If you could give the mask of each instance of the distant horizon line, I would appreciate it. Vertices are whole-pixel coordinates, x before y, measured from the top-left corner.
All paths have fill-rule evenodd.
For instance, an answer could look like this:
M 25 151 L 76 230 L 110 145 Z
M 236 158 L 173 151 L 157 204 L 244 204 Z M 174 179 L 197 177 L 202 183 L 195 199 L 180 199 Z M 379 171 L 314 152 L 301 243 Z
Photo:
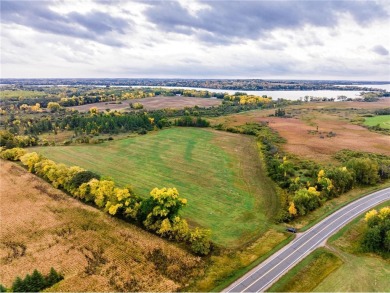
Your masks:
M 101 79 L 108 80 L 249 80 L 272 81 L 330 81 L 353 82 L 368 82 L 370 83 L 375 82 L 386 83 L 390 83 L 390 80 L 375 80 L 353 79 L 309 79 L 287 78 L 184 78 L 168 77 L 164 78 L 158 77 L 159 78 L 153 77 L 33 77 L 35 78 L 27 77 L 0 77 L 0 81 L 3 80 L 38 80 L 42 79 L 51 80 L 97 80 Z

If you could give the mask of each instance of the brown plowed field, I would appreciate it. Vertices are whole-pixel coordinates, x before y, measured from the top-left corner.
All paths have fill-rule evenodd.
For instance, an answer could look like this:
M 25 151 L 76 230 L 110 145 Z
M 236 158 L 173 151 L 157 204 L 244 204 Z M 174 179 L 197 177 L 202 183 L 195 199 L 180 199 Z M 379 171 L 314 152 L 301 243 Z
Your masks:
M 99 111 L 104 111 L 107 109 L 120 111 L 127 110 L 131 110 L 129 104 L 130 103 L 141 103 L 146 110 L 154 110 L 170 108 L 171 109 L 182 109 L 186 107 L 192 107 L 196 106 L 203 107 L 208 107 L 217 106 L 222 103 L 222 99 L 208 98 L 201 98 L 178 96 L 174 96 L 170 97 L 164 96 L 158 96 L 149 98 L 139 99 L 126 100 L 119 104 L 104 102 L 89 104 L 79 106 L 69 107 L 82 112 L 87 112 L 90 108 L 95 107 L 99 109 Z
M 100 211 L 84 204 L 63 193 L 37 177 L 27 172 L 16 164 L 1 160 L 0 177 L 0 217 L 1 222 L 0 241 L 0 283 L 9 288 L 17 276 L 22 277 L 36 269 L 47 275 L 51 267 L 64 274 L 65 279 L 53 287 L 48 291 L 71 291 L 75 292 L 88 291 L 176 291 L 195 278 L 203 271 L 203 261 L 179 248 L 175 245 L 125 222 L 115 219 Z
M 321 162 L 330 160 L 332 155 L 338 151 L 344 149 L 348 149 L 390 155 L 390 136 L 383 135 L 372 132 L 363 127 L 357 125 L 353 125 L 340 120 L 332 119 L 334 117 L 326 115 L 319 115 L 311 121 L 319 126 L 318 133 L 311 134 L 310 131 L 316 131 L 316 126 L 308 126 L 304 121 L 294 118 L 287 119 L 275 117 L 261 118 L 260 121 L 268 121 L 270 127 L 278 131 L 281 136 L 287 139 L 288 143 L 284 146 L 287 151 L 297 155 Z M 326 136 L 330 131 L 337 134 L 333 137 Z
M 261 122 L 268 121 L 270 127 L 274 129 L 283 137 L 287 140 L 287 143 L 283 146 L 285 150 L 293 154 L 322 163 L 332 161 L 332 156 L 339 150 L 346 149 L 390 155 L 390 136 L 373 132 L 361 126 L 353 124 L 349 121 L 354 117 L 366 111 L 368 113 L 375 109 L 390 107 L 390 99 L 383 99 L 378 102 L 373 103 L 361 102 L 342 102 L 310 103 L 287 107 L 286 112 L 292 114 L 293 118 L 268 117 L 273 114 L 275 110 L 259 110 L 226 116 L 213 119 L 213 124 L 223 124 L 226 126 L 238 126 L 246 123 Z M 337 134 L 332 137 L 328 136 L 329 132 Z

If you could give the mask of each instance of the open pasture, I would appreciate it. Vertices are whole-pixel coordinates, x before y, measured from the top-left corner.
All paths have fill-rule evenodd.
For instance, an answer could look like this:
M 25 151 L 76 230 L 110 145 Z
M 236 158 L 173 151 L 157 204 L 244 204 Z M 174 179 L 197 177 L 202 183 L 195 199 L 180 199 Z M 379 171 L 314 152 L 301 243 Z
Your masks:
M 390 155 L 390 137 L 385 135 L 372 132 L 361 126 L 350 123 L 358 114 L 362 110 L 368 111 L 383 107 L 383 102 L 376 106 L 375 103 L 351 102 L 351 105 L 346 102 L 333 102 L 331 103 L 312 103 L 296 106 L 286 107 L 286 112 L 292 114 L 293 118 L 273 117 L 269 117 L 275 110 L 257 110 L 216 118 L 212 120 L 213 124 L 222 124 L 226 126 L 238 126 L 247 123 L 251 123 L 268 122 L 270 127 L 276 130 L 283 137 L 287 140 L 287 143 L 283 146 L 285 150 L 293 154 L 322 163 L 332 161 L 332 157 L 338 150 L 347 149 Z M 354 106 L 346 109 L 346 105 Z
M 370 126 L 374 126 L 379 125 L 380 128 L 386 129 L 390 129 L 390 115 L 382 115 L 378 116 L 366 118 L 365 119 L 364 124 Z
M 121 111 L 126 110 L 132 110 L 129 105 L 131 103 L 141 103 L 146 110 L 171 109 L 182 109 L 186 107 L 192 107 L 196 106 L 203 107 L 208 107 L 217 106 L 221 104 L 223 100 L 212 98 L 198 98 L 194 97 L 174 96 L 158 96 L 154 97 L 141 99 L 136 99 L 120 101 L 122 103 L 110 102 L 102 102 L 70 107 L 73 109 L 77 110 L 81 112 L 87 112 L 90 108 L 95 107 L 100 111 L 105 111 L 106 109 L 113 110 Z
M 1 160 L 0 177 L 0 218 L 1 222 L 0 237 L 0 283 L 9 288 L 17 276 L 24 277 L 27 273 L 31 274 L 36 269 L 46 275 L 52 266 L 66 278 L 46 291 L 61 292 L 117 292 L 176 291 L 203 274 L 205 263 L 199 258 L 181 249 L 176 245 L 140 229 L 135 226 L 109 216 L 105 213 L 82 203 L 54 188 L 49 184 L 14 163 Z
M 279 202 L 275 193 L 272 182 L 266 176 L 260 160 L 255 140 L 253 137 L 196 128 L 171 128 L 146 135 L 95 145 L 34 148 L 34 150 L 53 160 L 70 165 L 77 165 L 112 179 L 120 185 L 131 184 L 138 195 L 147 196 L 154 187 L 176 187 L 181 196 L 188 199 L 188 205 L 183 210 L 183 216 L 191 223 L 212 229 L 212 239 L 217 243 L 224 246 L 239 246 L 261 234 L 267 230 L 269 220 L 277 210 Z

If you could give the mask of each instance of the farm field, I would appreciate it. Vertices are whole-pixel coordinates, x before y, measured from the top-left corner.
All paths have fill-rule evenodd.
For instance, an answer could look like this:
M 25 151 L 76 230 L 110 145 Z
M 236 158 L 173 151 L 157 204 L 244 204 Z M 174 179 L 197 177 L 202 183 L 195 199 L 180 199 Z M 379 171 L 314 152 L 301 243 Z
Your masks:
M 77 292 L 88 291 L 108 292 L 117 291 L 178 291 L 193 280 L 203 275 L 205 262 L 171 243 L 140 229 L 135 226 L 111 217 L 100 211 L 76 200 L 54 188 L 49 184 L 15 164 L 7 161 L 0 161 L 0 191 L 1 195 L 0 208 L 1 229 L 0 234 L 0 283 L 9 288 L 17 276 L 24 277 L 27 273 L 31 274 L 35 268 L 47 275 L 51 266 L 64 275 L 65 279 L 46 291 L 58 292 L 63 291 Z
M 390 115 L 382 115 L 378 116 L 366 118 L 365 119 L 364 124 L 370 126 L 374 126 L 379 125 L 381 129 L 382 128 L 386 129 L 390 129 Z
M 182 197 L 187 198 L 188 206 L 183 209 L 183 215 L 190 223 L 212 229 L 212 240 L 225 247 L 233 247 L 240 246 L 257 237 L 268 230 L 272 218 L 278 209 L 278 199 L 273 188 L 273 184 L 263 171 L 254 137 L 196 128 L 172 128 L 145 135 L 96 145 L 31 148 L 56 162 L 62 162 L 68 165 L 77 165 L 112 179 L 120 185 L 131 184 L 138 195 L 145 196 L 155 187 L 176 187 Z
M 129 104 L 130 103 L 141 103 L 146 110 L 154 110 L 170 108 L 171 109 L 182 109 L 186 107 L 192 107 L 196 106 L 203 107 L 208 107 L 217 106 L 221 104 L 223 100 L 212 98 L 198 98 L 194 97 L 174 96 L 159 96 L 147 98 L 127 100 L 121 101 L 121 104 L 103 102 L 70 107 L 73 109 L 77 110 L 81 112 L 87 112 L 90 108 L 95 107 L 100 111 L 104 111 L 107 109 L 120 111 L 127 110 L 131 110 Z
M 365 128 L 351 122 L 355 117 L 361 113 L 386 106 L 390 106 L 390 99 L 384 99 L 377 103 L 373 103 L 353 102 L 349 104 L 346 102 L 318 103 L 313 103 L 291 106 L 285 108 L 287 113 L 291 114 L 292 118 L 269 117 L 275 110 L 258 110 L 221 117 L 216 118 L 212 120 L 214 125 L 221 124 L 228 126 L 236 126 L 251 123 L 268 122 L 270 127 L 276 130 L 283 137 L 287 140 L 287 143 L 283 146 L 285 150 L 295 155 L 322 163 L 327 162 L 332 162 L 332 156 L 338 151 L 344 149 L 356 150 L 376 153 L 390 155 L 390 136 L 385 135 L 372 132 Z M 336 136 L 328 136 L 331 131 Z

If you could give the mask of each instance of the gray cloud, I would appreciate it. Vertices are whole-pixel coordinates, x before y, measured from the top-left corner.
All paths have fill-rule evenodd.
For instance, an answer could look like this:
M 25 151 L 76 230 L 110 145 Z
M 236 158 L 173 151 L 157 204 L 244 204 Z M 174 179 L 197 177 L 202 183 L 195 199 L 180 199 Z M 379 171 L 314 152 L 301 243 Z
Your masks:
M 269 42 L 261 44 L 260 47 L 265 50 L 276 51 L 283 51 L 287 46 L 288 45 L 282 42 L 276 41 L 274 42 Z
M 71 12 L 65 15 L 62 15 L 50 9 L 50 5 L 56 4 L 55 2 L 45 1 L 1 1 L 1 23 L 12 23 L 29 27 L 38 31 L 48 33 L 92 40 L 101 43 L 112 46 L 121 46 L 122 43 L 112 37 L 113 33 L 124 34 L 127 29 L 131 29 L 132 25 L 131 21 L 122 18 L 114 17 L 106 13 L 94 10 L 84 14 L 76 12 Z
M 379 55 L 380 55 L 384 56 L 389 55 L 389 51 L 384 47 L 380 45 L 377 45 L 375 46 L 370 50 Z
M 197 36 L 202 41 L 220 44 L 235 42 L 234 38 L 239 39 L 257 39 L 266 33 L 274 29 L 296 29 L 308 24 L 320 27 L 335 27 L 343 16 L 339 13 L 348 13 L 359 25 L 364 26 L 377 19 L 383 19 L 389 17 L 385 9 L 377 3 L 372 1 L 330 1 L 201 1 L 202 4 L 206 4 L 211 8 L 198 11 L 197 15 L 193 15 L 179 3 L 174 1 L 156 1 L 146 2 L 149 6 L 145 13 L 148 19 L 165 31 Z

